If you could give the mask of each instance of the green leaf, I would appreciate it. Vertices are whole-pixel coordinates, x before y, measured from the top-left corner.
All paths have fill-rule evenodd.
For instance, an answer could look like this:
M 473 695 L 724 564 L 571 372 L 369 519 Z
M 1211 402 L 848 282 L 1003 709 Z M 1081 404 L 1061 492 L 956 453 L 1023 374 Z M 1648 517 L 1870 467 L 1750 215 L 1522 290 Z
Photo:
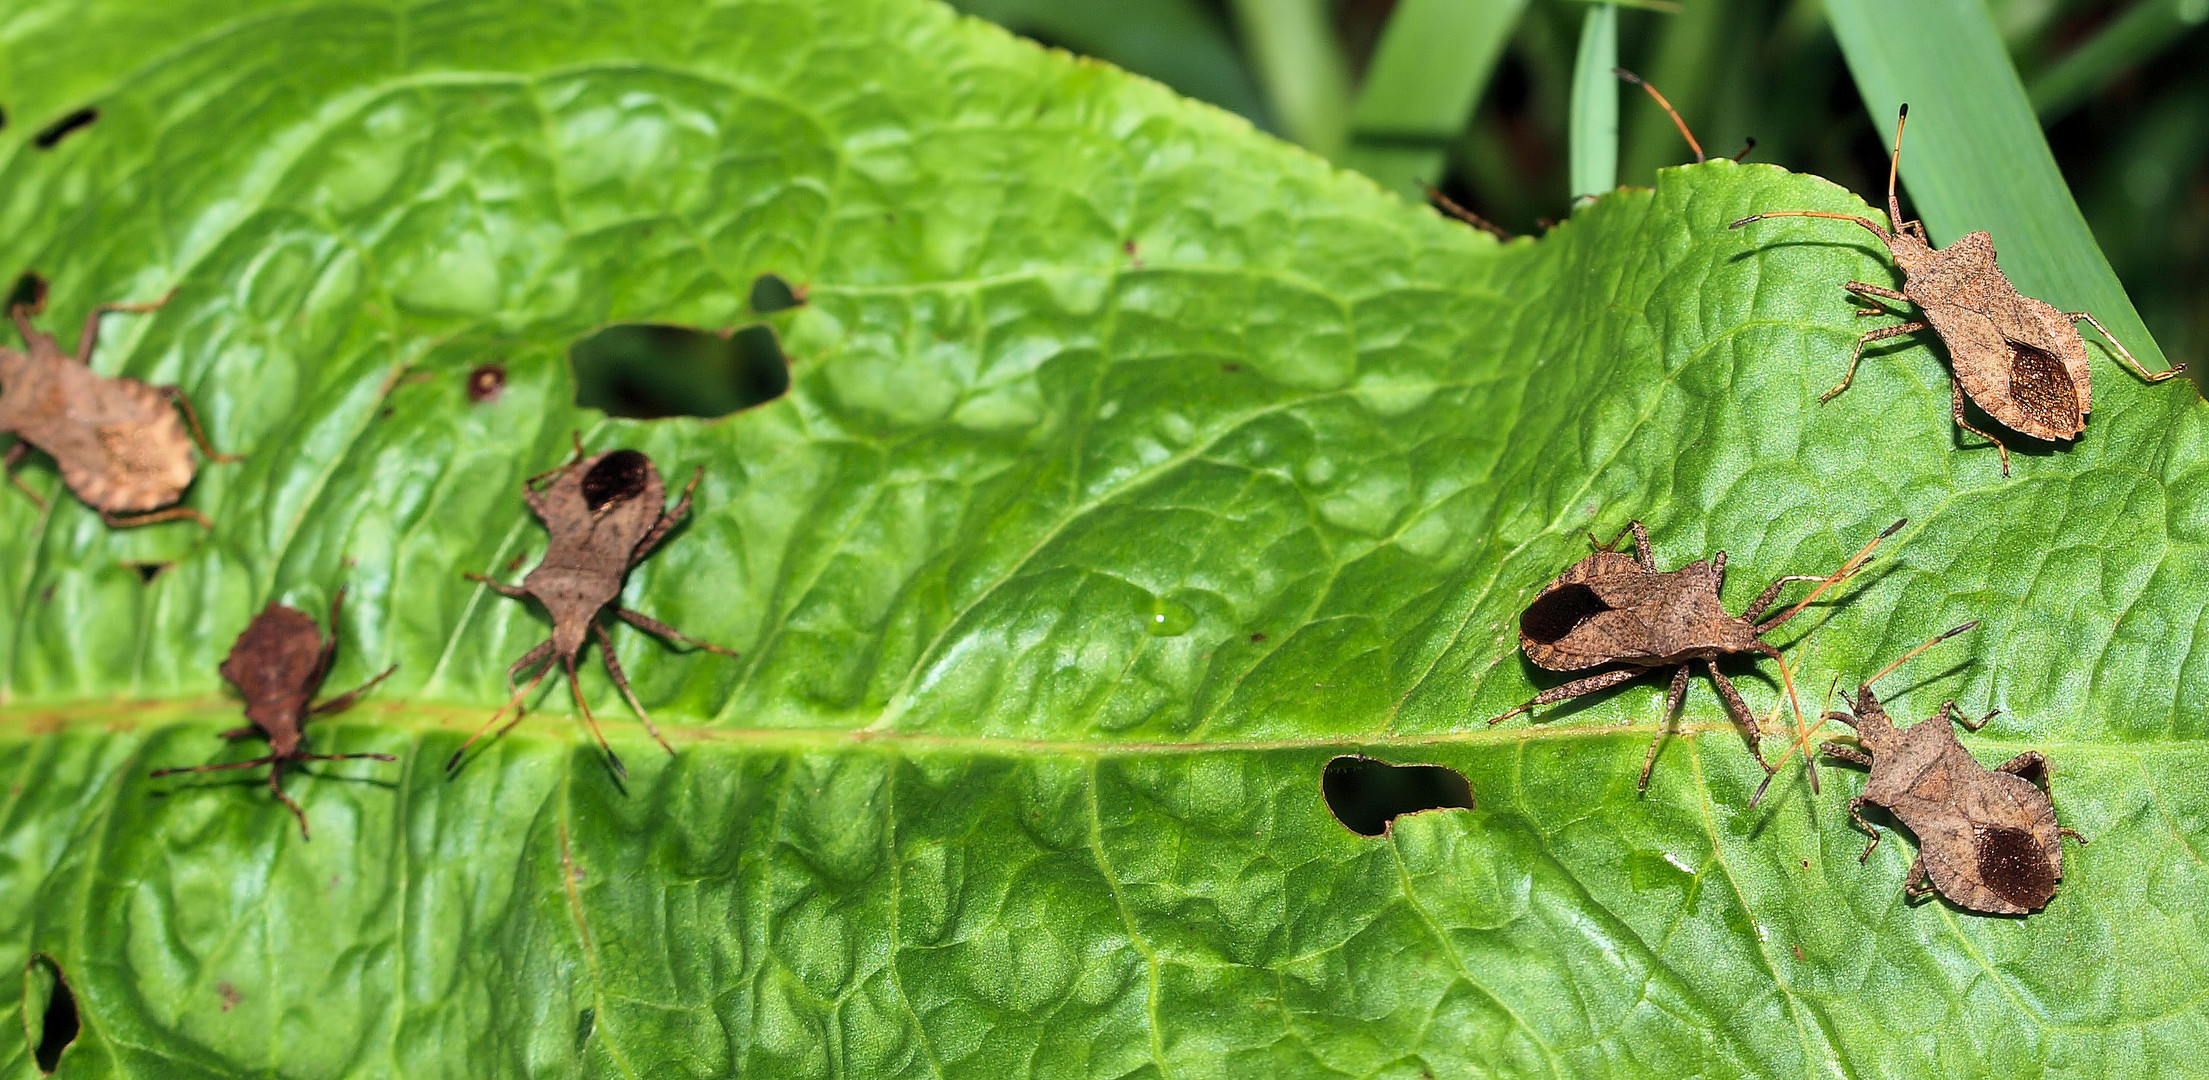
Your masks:
M 0 582 L 15 614 L 0 633 L 0 972 L 49 955 L 83 1017 L 59 1077 L 362 1076 L 2179 1076 L 2202 1072 L 2208 675 L 2193 646 L 2209 595 L 2203 410 L 2183 389 L 2106 378 L 2085 437 L 1997 471 L 1991 450 L 1955 439 L 1939 352 L 1914 339 L 1871 361 L 1849 393 L 1819 407 L 1859 328 L 1838 282 L 1892 274 L 1884 255 L 1813 220 L 1729 232 L 1728 220 L 1774 206 L 1865 212 L 1847 192 L 1770 166 L 1713 162 L 1601 197 L 1540 239 L 1498 244 L 1163 89 L 908 0 L 736 0 L 708 8 L 454 0 L 403 7 L 180 2 L 141 11 L 30 0 L 3 23 L 0 268 L 46 272 L 64 339 L 94 301 L 178 294 L 157 314 L 110 317 L 95 366 L 183 385 L 237 465 L 205 465 L 188 501 L 217 523 L 107 530 L 35 455 L 23 472 L 52 508 L 0 491 Z M 1648 521 L 1663 565 L 1728 550 L 1734 608 L 1775 575 L 1824 572 L 1898 516 L 1912 519 L 1873 569 L 1780 635 L 1808 697 L 1967 617 L 1986 622 L 1886 685 L 1897 714 L 1922 717 L 1947 698 L 2005 714 L 1967 743 L 1984 761 L 2044 749 L 2062 821 L 2090 836 L 2045 912 L 2001 920 L 1901 898 L 1913 842 L 1894 836 L 1865 862 L 1845 807 L 1862 774 L 1833 768 L 1819 797 L 1793 777 L 1748 809 L 1760 773 L 1701 684 L 1643 799 L 1633 789 L 1663 688 L 1653 679 L 1492 728 L 1483 722 L 1537 690 L 1512 629 L 1532 591 L 1632 517 Z M 625 670 L 680 754 L 660 754 L 587 652 L 581 683 L 631 772 L 619 785 L 558 690 L 451 778 L 441 762 L 505 697 L 505 667 L 548 632 L 544 615 L 464 582 L 466 570 L 512 579 L 545 545 L 517 487 L 565 458 L 574 429 L 590 446 L 646 449 L 671 478 L 705 466 L 693 518 L 631 576 L 623 603 L 743 653 L 738 662 L 612 631 Z M 359 707 L 309 727 L 317 750 L 399 755 L 290 774 L 312 842 L 255 779 L 147 778 L 149 770 L 247 756 L 213 738 L 240 715 L 214 669 L 249 616 L 271 599 L 320 615 L 348 583 L 333 693 L 400 665 Z M 616 421 L 573 406 L 568 345 L 619 320 L 775 329 L 793 365 L 788 396 L 718 420 Z M 1403 816 L 1383 838 L 1338 825 L 1318 791 L 1325 763 L 1350 752 L 1462 771 L 1479 807 Z M 23 1041 L 0 1034 L 0 1077 L 28 1077 L 45 1010 L 27 999 Z M 759 317 L 745 299 L 767 271 L 804 289 L 805 306 Z M 37 125 L 91 102 L 101 118 L 48 151 L 29 145 Z M 1734 667 L 1760 711 L 1780 700 L 1771 663 Z M 467 373 L 497 361 L 505 394 L 472 403 Z

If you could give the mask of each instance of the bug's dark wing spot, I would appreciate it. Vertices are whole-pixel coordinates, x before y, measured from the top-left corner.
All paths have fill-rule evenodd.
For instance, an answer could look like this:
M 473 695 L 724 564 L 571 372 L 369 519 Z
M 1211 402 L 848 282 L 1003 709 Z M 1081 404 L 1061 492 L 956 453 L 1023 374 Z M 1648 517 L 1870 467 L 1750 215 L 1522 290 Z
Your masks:
M 1474 808 L 1475 802 L 1468 780 L 1458 771 L 1437 765 L 1397 765 L 1357 755 L 1342 755 L 1329 760 L 1323 769 L 1321 789 L 1329 809 L 1345 827 L 1364 836 L 1379 836 L 1399 815 L 1446 808 Z
M 623 449 L 608 453 L 590 468 L 581 481 L 581 491 L 587 506 L 595 512 L 610 502 L 636 497 L 644 491 L 651 465 L 647 455 L 634 450 Z
M 63 1053 L 77 1039 L 81 1026 L 74 995 L 56 962 L 50 957 L 40 954 L 34 958 L 28 973 L 28 988 L 34 996 L 41 988 L 47 992 L 38 1029 L 35 1033 L 34 1061 L 41 1074 L 53 1074 Z
M 1586 584 L 1573 583 L 1561 586 L 1539 596 L 1521 616 L 1521 631 L 1529 639 L 1542 644 L 1552 644 L 1564 638 L 1588 618 L 1612 609 Z
M 2011 398 L 2033 417 L 2059 430 L 2076 430 L 2082 421 L 2076 390 L 2070 375 L 2057 357 L 2032 345 L 2012 340 L 2008 342 L 2012 353 L 2011 372 Z
M 1981 880 L 2005 899 L 2018 906 L 2033 909 L 2041 908 L 2054 893 L 2056 878 L 2045 853 L 2029 832 L 2009 827 L 1993 826 L 1975 830 L 1977 870 Z

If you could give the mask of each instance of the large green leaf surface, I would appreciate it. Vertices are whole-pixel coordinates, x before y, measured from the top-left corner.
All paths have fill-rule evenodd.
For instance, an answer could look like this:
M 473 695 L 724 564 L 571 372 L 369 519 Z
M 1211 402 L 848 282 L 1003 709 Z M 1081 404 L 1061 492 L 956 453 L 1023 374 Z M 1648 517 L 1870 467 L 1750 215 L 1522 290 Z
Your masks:
M 178 293 L 159 313 L 109 318 L 95 366 L 183 385 L 236 465 L 206 465 L 188 500 L 216 522 L 110 531 L 35 457 L 23 473 L 53 508 L 1 491 L 0 972 L 49 955 L 72 987 L 84 1026 L 56 1074 L 69 1077 L 2179 1076 L 2203 1074 L 2209 671 L 2195 640 L 2209 606 L 2209 430 L 2189 389 L 2143 385 L 2098 360 L 2093 422 L 2075 446 L 2019 448 L 2013 478 L 1951 425 L 1943 354 L 1915 338 L 1873 353 L 1853 390 L 1820 407 L 1861 326 L 1838 282 L 1895 278 L 1857 229 L 1813 220 L 1724 225 L 1760 208 L 1862 209 L 1821 179 L 1719 161 L 1602 197 L 1544 237 L 1498 244 L 1153 85 L 909 0 L 85 4 L 20 0 L 0 16 L 0 270 L 45 272 L 65 344 L 90 303 Z M 1736 608 L 1775 575 L 1822 572 L 1905 515 L 1878 564 L 1780 632 L 1807 700 L 1965 618 L 1984 625 L 1881 685 L 1898 712 L 2007 710 L 1968 744 L 1984 761 L 2044 749 L 2062 821 L 2089 836 L 2044 912 L 2010 920 L 1902 897 L 1913 841 L 1896 835 L 1864 863 L 1844 806 L 1863 773 L 1829 768 L 1816 796 L 1791 765 L 1772 795 L 1703 681 L 1643 798 L 1633 784 L 1664 690 L 1656 678 L 1491 728 L 1483 721 L 1548 685 L 1516 652 L 1515 615 L 1541 584 L 1633 517 L 1649 522 L 1663 566 L 1727 549 Z M 637 445 L 673 479 L 705 466 L 693 519 L 631 577 L 625 602 L 743 655 L 736 662 L 615 630 L 624 666 L 680 753 L 659 752 L 588 653 L 582 683 L 630 770 L 618 784 L 560 690 L 450 779 L 443 761 L 504 696 L 504 667 L 548 632 L 544 614 L 463 581 L 466 570 L 515 578 L 545 547 L 518 485 L 564 459 L 573 430 L 593 446 Z M 246 756 L 212 737 L 240 717 L 215 668 L 252 612 L 277 599 L 317 615 L 349 584 L 333 692 L 400 665 L 358 708 L 310 728 L 317 749 L 398 754 L 292 775 L 311 842 L 249 773 L 150 780 L 149 770 Z M 774 326 L 793 364 L 787 397 L 721 420 L 616 421 L 573 406 L 567 345 L 607 321 Z M 1322 765 L 1346 752 L 1460 769 L 1479 807 L 1405 816 L 1382 838 L 1350 833 L 1320 797 Z M 21 1040 L 0 1026 L 0 1076 L 32 1077 L 45 990 L 33 979 Z M 759 317 L 745 299 L 769 271 L 805 288 L 805 307 Z M 1733 668 L 1758 711 L 1782 699 L 1770 661 Z M 100 119 L 43 151 L 32 132 L 88 102 Z M 471 403 L 466 373 L 499 362 L 505 395 Z

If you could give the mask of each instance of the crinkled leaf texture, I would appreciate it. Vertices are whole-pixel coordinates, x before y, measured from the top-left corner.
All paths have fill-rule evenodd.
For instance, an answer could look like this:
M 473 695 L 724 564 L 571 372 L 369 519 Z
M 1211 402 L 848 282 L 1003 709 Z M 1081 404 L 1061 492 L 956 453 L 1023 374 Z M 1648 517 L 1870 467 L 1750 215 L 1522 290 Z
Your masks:
M 217 524 L 108 530 L 35 458 L 25 472 L 53 509 L 0 490 L 5 699 L 0 728 L 0 972 L 49 954 L 72 986 L 84 1028 L 59 1065 L 64 1077 L 2172 1076 L 2203 1073 L 2209 673 L 2194 642 L 2209 596 L 2203 405 L 2099 363 L 2093 422 L 2076 446 L 2021 449 L 2013 479 L 1950 423 L 1943 354 L 1916 338 L 1873 352 L 1853 390 L 1820 407 L 1862 325 L 1838 282 L 1895 280 L 1884 253 L 1838 222 L 1724 223 L 1759 208 L 1860 209 L 1848 193 L 1772 166 L 1714 162 L 1604 197 L 1540 239 L 1497 244 L 1157 87 L 909 0 L 93 4 L 20 0 L 0 22 L 0 267 L 46 272 L 65 343 L 90 303 L 178 293 L 158 314 L 110 317 L 96 366 L 183 385 L 237 465 L 206 465 L 189 499 Z M 2006 713 L 1968 743 L 1983 760 L 2046 750 L 2062 820 L 2089 836 L 2045 912 L 2004 920 L 1901 896 L 1913 841 L 1898 834 L 1864 863 L 1844 806 L 1863 774 L 1830 768 L 1816 797 L 1795 773 L 1751 810 L 1758 773 L 1703 682 L 1643 799 L 1633 783 L 1664 689 L 1657 678 L 1491 729 L 1483 721 L 1547 684 L 1515 651 L 1517 609 L 1601 533 L 1643 518 L 1665 566 L 1727 548 L 1736 608 L 1774 575 L 1823 572 L 1899 516 L 1912 521 L 1869 573 L 1781 633 L 1809 698 L 1967 617 L 1985 624 L 1884 684 L 1899 715 L 1925 716 L 1945 697 Z M 628 583 L 630 605 L 743 652 L 738 662 L 613 631 L 628 671 L 680 754 L 660 754 L 587 653 L 584 683 L 631 771 L 618 785 L 559 691 L 450 779 L 441 763 L 504 696 L 504 667 L 548 632 L 544 614 L 463 581 L 464 570 L 514 578 L 545 545 L 517 486 L 565 458 L 573 429 L 592 446 L 640 446 L 675 480 L 704 465 L 696 514 Z M 609 320 L 745 326 L 750 283 L 770 271 L 806 289 L 806 306 L 767 316 L 793 361 L 789 396 L 723 420 L 615 421 L 574 408 L 565 347 Z M 293 776 L 311 843 L 249 773 L 149 780 L 150 769 L 246 756 L 212 737 L 239 717 L 214 669 L 249 615 L 274 598 L 320 615 L 349 583 L 333 691 L 400 665 L 360 707 L 310 728 L 319 749 L 399 754 Z M 1480 806 L 1406 816 L 1373 839 L 1340 826 L 1318 792 L 1324 762 L 1349 752 L 1461 769 Z M 34 1076 L 35 1015 L 0 1041 L 0 1075 Z M 99 120 L 41 151 L 35 127 L 90 102 Z M 1757 710 L 1781 699 L 1770 661 L 1734 666 Z M 510 373 L 503 397 L 471 403 L 466 372 L 495 361 Z

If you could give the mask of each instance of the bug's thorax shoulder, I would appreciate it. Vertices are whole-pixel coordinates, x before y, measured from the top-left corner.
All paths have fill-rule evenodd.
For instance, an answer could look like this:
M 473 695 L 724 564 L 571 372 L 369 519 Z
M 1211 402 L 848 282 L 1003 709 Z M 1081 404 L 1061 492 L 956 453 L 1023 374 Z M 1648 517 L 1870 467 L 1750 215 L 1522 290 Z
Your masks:
M 2012 290 L 1998 272 L 1992 237 L 1983 231 L 1970 233 L 1944 248 L 1933 248 L 1914 236 L 1898 235 L 1893 246 L 1897 262 L 1907 277 L 1902 292 L 1921 306 L 1962 303 L 1976 308 L 1989 289 Z

